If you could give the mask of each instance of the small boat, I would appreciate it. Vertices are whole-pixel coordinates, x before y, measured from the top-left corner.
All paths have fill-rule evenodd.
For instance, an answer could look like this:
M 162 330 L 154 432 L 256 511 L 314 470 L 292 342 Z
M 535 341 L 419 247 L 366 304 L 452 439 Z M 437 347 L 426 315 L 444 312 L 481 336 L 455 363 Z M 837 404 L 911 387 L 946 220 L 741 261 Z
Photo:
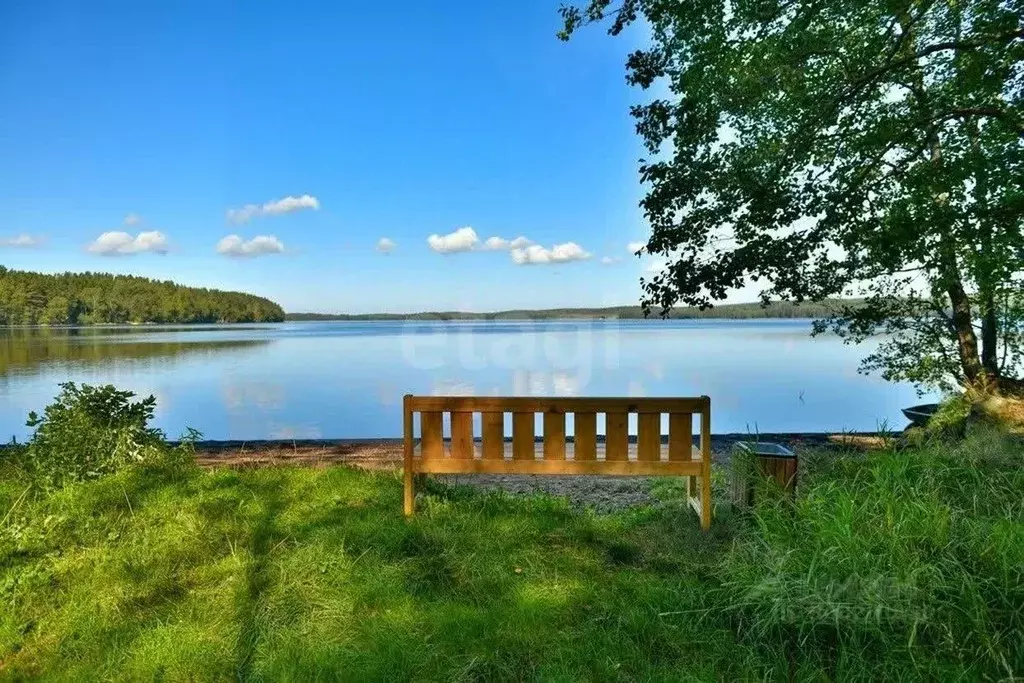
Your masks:
M 924 404 L 902 409 L 902 412 L 911 423 L 915 426 L 924 427 L 939 408 L 939 404 Z

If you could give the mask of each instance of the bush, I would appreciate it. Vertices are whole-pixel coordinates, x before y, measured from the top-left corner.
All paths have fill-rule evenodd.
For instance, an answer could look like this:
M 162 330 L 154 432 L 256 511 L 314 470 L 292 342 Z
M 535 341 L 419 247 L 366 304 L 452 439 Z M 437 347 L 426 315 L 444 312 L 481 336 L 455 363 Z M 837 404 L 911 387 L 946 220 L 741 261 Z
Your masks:
M 168 444 L 162 431 L 148 426 L 153 416 L 156 400 L 152 395 L 140 401 L 132 401 L 136 394 L 129 391 L 120 391 L 111 385 L 95 387 L 68 382 L 60 385 L 62 391 L 51 404 L 45 408 L 42 416 L 31 411 L 26 424 L 36 429 L 23 454 L 26 470 L 40 484 L 48 488 L 56 488 L 74 482 L 97 478 L 136 464 L 165 467 L 181 465 L 191 459 L 193 445 L 200 433 L 189 429 L 177 448 Z

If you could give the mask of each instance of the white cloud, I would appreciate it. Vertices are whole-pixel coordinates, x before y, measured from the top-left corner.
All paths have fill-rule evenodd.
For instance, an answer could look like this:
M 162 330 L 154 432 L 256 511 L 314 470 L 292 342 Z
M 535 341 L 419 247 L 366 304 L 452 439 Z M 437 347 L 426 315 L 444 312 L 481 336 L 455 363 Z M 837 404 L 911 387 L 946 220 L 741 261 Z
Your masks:
M 512 260 L 518 265 L 562 263 L 589 259 L 592 255 L 573 242 L 569 242 L 554 246 L 550 249 L 545 249 L 538 245 L 532 245 L 525 248 L 511 250 Z
M 11 247 L 26 248 L 38 246 L 43 242 L 43 238 L 23 233 L 9 238 L 0 238 L 0 247 Z
M 237 209 L 229 209 L 227 213 L 227 221 L 234 223 L 245 223 L 255 217 L 281 215 L 307 209 L 317 210 L 321 207 L 319 200 L 313 196 L 305 194 L 298 197 L 290 196 L 268 202 L 261 205 L 255 204 L 249 204 Z
M 169 251 L 167 237 L 158 231 L 147 231 L 141 232 L 134 236 L 124 231 L 110 231 L 102 234 L 86 248 L 89 252 L 102 255 L 128 255 L 137 253 L 148 252 L 165 254 Z
M 662 273 L 669 264 L 668 259 L 662 258 L 656 258 L 648 262 L 643 269 L 643 275 L 656 275 Z
M 376 248 L 379 251 L 385 254 L 389 253 L 395 248 L 396 244 L 394 241 L 386 237 L 382 237 L 378 242 Z
M 646 251 L 647 242 L 631 242 L 627 244 L 627 249 L 630 253 L 635 254 L 639 251 Z
M 436 252 L 444 254 L 471 251 L 477 244 L 480 240 L 472 227 L 467 226 L 458 229 L 451 233 L 442 236 L 435 234 L 430 235 L 427 240 L 428 246 Z
M 284 245 L 276 236 L 257 236 L 248 241 L 243 240 L 240 236 L 233 234 L 225 237 L 216 244 L 216 251 L 220 254 L 233 257 L 253 257 L 284 252 Z
M 304 209 L 318 210 L 320 206 L 318 199 L 308 194 L 297 197 L 289 196 L 276 201 L 265 203 L 262 208 L 263 212 L 270 215 L 278 215 L 292 212 Z
M 600 263 L 604 265 L 608 265 L 613 264 L 621 260 L 617 257 L 605 256 L 601 258 Z
M 142 222 L 142 217 L 135 213 L 128 213 L 125 217 L 123 222 L 125 226 L 132 227 L 137 225 Z
M 499 236 L 495 236 L 487 239 L 484 244 L 484 250 L 499 250 L 522 249 L 534 243 L 522 235 L 511 240 L 507 240 Z

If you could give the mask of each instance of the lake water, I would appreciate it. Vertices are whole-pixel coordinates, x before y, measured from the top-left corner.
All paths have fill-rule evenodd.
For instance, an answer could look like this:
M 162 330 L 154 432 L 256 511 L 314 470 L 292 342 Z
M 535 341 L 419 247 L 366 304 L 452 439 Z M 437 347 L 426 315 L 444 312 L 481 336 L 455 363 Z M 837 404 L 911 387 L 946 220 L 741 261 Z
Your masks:
M 324 322 L 212 327 L 153 327 L 52 330 L 0 330 L 0 436 L 24 439 L 30 431 L 23 425 L 28 411 L 44 408 L 64 381 L 114 385 L 157 398 L 157 425 L 174 437 L 191 425 L 209 439 L 324 438 L 395 437 L 402 435 L 401 400 L 404 393 L 443 395 L 604 396 L 711 396 L 713 432 L 771 432 L 874 431 L 884 424 L 898 429 L 907 424 L 899 409 L 921 401 L 911 387 L 857 374 L 858 361 L 871 348 L 844 346 L 836 337 L 809 338 L 809 320 L 700 321 L 388 322 Z

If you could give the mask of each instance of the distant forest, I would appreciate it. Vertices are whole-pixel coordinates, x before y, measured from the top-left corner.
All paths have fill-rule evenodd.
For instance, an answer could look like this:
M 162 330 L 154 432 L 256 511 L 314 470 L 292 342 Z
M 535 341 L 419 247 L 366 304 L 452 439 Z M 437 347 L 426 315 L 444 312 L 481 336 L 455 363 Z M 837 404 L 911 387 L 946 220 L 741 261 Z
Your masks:
M 279 305 L 267 299 L 248 294 L 182 286 L 169 281 L 158 281 L 140 277 L 87 272 L 83 273 L 44 274 L 12 270 L 0 266 L 0 325 L 76 325 L 142 323 L 221 323 L 276 322 L 284 320 L 284 311 Z
M 329 321 L 436 320 L 532 320 L 555 319 L 644 319 L 643 310 L 638 306 L 620 306 L 603 308 L 571 308 L 528 310 L 511 310 L 487 313 L 449 312 L 430 312 L 403 314 L 344 314 L 288 313 L 284 318 L 289 321 Z M 835 307 L 835 300 L 816 303 L 806 302 L 798 305 L 788 302 L 774 302 L 765 307 L 758 303 L 725 304 L 703 311 L 690 307 L 675 308 L 669 317 L 673 319 L 717 318 L 734 319 L 777 318 L 818 318 L 828 316 Z M 658 319 L 657 312 L 652 312 L 651 319 Z

